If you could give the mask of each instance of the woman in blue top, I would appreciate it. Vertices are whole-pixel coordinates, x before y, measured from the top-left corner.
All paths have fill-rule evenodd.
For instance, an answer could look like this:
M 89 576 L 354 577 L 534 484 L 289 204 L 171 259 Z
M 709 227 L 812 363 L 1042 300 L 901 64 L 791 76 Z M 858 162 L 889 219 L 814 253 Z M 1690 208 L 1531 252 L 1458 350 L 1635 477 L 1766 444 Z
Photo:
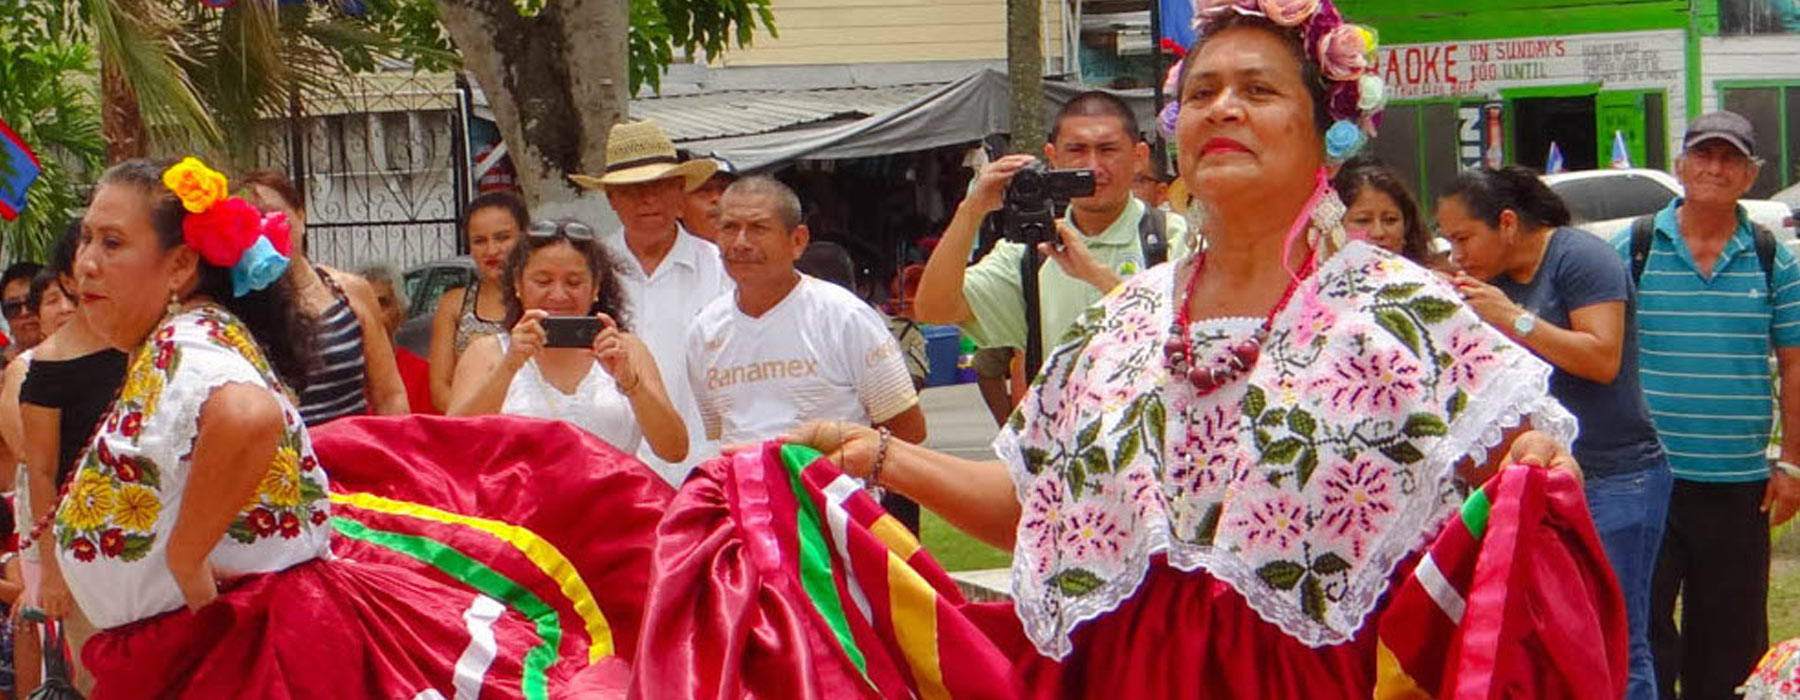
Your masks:
M 1654 699 L 1657 690 L 1646 628 L 1650 586 L 1673 482 L 1669 465 L 1656 433 L 1640 386 L 1635 318 L 1635 290 L 1625 265 L 1608 243 L 1589 233 L 1568 227 L 1570 216 L 1567 206 L 1530 171 L 1516 166 L 1498 170 L 1468 170 L 1459 175 L 1439 201 L 1436 212 L 1440 231 L 1453 244 L 1457 289 L 1479 316 L 1554 366 L 1550 393 L 1576 416 L 1581 430 L 1572 450 L 1587 475 L 1586 492 L 1592 517 L 1625 595 L 1630 623 L 1630 671 L 1628 699 Z

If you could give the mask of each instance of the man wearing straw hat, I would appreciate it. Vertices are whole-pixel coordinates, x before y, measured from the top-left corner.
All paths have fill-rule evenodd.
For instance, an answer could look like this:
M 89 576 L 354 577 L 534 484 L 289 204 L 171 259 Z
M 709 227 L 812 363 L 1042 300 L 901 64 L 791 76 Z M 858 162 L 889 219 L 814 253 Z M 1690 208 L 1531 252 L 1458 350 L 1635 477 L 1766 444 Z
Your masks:
M 629 323 L 650 349 L 676 409 L 689 429 L 690 443 L 687 464 L 700 464 L 717 449 L 703 437 L 700 414 L 688 381 L 684 362 L 691 322 L 709 301 L 732 287 L 715 246 L 683 230 L 679 221 L 686 193 L 703 185 L 716 169 L 714 161 L 703 159 L 681 161 L 671 140 L 657 124 L 649 120 L 619 123 L 610 129 L 604 174 L 569 176 L 581 188 L 602 190 L 622 224 L 622 233 L 604 240 L 621 264 L 621 277 L 630 305 Z M 687 466 L 663 462 L 645 449 L 637 456 L 676 486 L 686 477 Z

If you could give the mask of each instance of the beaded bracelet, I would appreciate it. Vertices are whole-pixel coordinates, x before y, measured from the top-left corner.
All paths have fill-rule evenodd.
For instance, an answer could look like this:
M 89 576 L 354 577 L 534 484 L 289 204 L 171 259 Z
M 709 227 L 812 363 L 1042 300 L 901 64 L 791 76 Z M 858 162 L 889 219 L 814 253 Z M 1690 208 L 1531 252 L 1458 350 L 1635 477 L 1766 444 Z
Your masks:
M 882 488 L 880 478 L 884 466 L 892 432 L 884 425 L 877 428 L 879 436 L 876 454 L 867 482 L 871 488 Z
M 34 523 L 26 538 L 22 539 L 18 545 L 20 551 L 25 551 L 30 549 L 47 529 L 52 525 L 55 513 L 55 508 L 38 518 Z

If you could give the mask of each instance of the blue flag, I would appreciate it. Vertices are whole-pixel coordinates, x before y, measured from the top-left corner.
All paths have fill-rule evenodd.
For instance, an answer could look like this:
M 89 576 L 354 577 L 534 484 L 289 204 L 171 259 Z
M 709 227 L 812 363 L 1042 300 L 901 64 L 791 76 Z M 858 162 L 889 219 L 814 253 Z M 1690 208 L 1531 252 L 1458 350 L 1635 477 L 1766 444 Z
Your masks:
M 1158 45 L 1164 40 L 1171 41 L 1184 49 L 1192 47 L 1197 35 L 1193 27 L 1194 9 L 1192 0 L 1157 0 L 1161 36 L 1158 37 Z
M 1615 130 L 1615 136 L 1613 140 L 1611 158 L 1611 167 L 1617 169 L 1628 169 L 1633 167 L 1631 162 L 1629 150 L 1621 130 Z
M 4 122 L 0 120 L 0 219 L 11 220 L 16 218 L 26 205 L 26 192 L 42 171 L 37 156 L 26 145 Z
M 1558 145 L 1553 141 L 1550 146 L 1545 169 L 1546 174 L 1554 174 L 1562 172 L 1566 169 L 1565 159 Z

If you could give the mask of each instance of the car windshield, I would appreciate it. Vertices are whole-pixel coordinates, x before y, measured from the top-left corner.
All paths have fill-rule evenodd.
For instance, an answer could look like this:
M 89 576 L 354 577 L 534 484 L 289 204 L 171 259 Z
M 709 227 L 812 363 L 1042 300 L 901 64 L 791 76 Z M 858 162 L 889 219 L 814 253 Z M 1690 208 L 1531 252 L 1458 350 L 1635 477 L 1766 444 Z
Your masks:
M 1621 173 L 1614 175 L 1568 180 L 1550 186 L 1568 204 L 1576 224 L 1626 218 L 1633 218 L 1651 214 L 1661 209 L 1678 194 L 1657 180 L 1638 174 Z

